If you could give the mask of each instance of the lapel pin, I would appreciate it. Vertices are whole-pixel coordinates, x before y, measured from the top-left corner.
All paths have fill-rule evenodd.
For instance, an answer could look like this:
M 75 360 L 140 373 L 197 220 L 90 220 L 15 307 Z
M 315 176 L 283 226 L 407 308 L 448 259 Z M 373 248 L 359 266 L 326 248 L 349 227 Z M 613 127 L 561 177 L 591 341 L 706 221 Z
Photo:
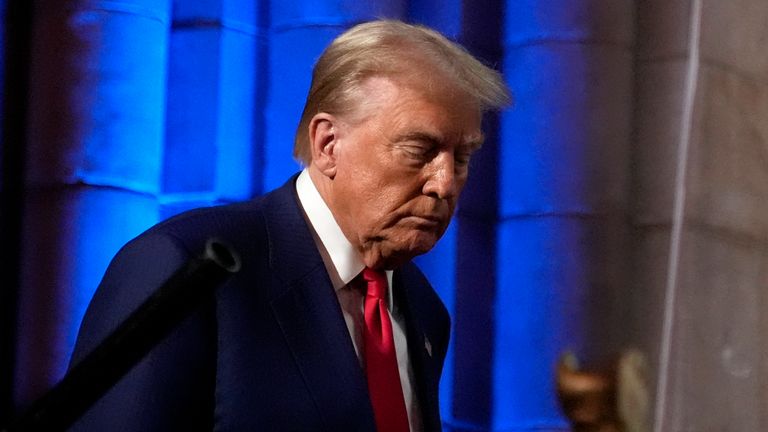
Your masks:
M 429 340 L 425 334 L 424 338 L 425 344 L 425 348 L 429 356 L 432 357 L 432 346 Z

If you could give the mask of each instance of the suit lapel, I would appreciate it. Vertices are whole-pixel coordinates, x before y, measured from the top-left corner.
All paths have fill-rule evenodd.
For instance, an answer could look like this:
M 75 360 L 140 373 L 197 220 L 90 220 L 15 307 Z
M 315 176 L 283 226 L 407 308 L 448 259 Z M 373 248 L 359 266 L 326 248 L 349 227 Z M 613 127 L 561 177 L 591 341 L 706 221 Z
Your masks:
M 430 289 L 413 274 L 412 264 L 408 264 L 401 269 L 395 272 L 393 278 L 393 286 L 394 294 L 406 322 L 406 332 L 409 350 L 409 354 L 416 379 L 416 391 L 419 399 L 425 431 L 433 431 L 442 430 L 439 415 L 438 387 L 440 378 L 442 360 L 438 353 L 439 347 L 432 345 L 440 342 L 426 319 L 434 308 L 424 300 L 422 295 L 423 289 Z
M 280 283 L 272 285 L 271 298 L 271 307 L 308 389 L 327 428 L 332 429 L 340 427 L 362 430 L 374 428 L 372 409 L 368 400 L 366 380 L 359 363 L 334 290 L 295 195 L 295 175 L 287 184 L 265 199 L 265 216 L 269 239 L 270 265 Z

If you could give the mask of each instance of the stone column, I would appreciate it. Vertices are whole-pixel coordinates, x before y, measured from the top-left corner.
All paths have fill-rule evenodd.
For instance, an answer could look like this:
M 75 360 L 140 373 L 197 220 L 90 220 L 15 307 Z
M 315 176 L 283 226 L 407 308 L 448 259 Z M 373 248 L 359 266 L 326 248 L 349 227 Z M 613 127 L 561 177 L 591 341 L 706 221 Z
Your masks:
M 557 406 L 553 377 L 556 361 L 563 351 L 572 350 L 585 364 L 596 367 L 606 363 L 621 347 L 624 320 L 621 293 L 625 285 L 629 152 L 632 137 L 633 87 L 634 1 L 585 0 L 572 2 L 544 1 L 507 2 L 505 15 L 504 70 L 514 94 L 515 106 L 502 117 L 500 160 L 499 220 L 497 239 L 493 426 L 494 430 L 564 429 L 565 424 Z
M 163 195 L 163 216 L 169 216 L 183 210 L 222 201 L 243 200 L 260 192 L 260 173 L 262 117 L 256 113 L 263 101 L 264 63 L 266 52 L 262 26 L 263 12 L 256 2 L 249 0 L 224 0 L 212 4 L 192 0 L 175 2 L 174 6 L 169 58 L 166 123 L 162 189 Z
M 27 174 L 18 332 L 16 401 L 22 406 L 41 394 L 63 375 L 82 314 L 110 258 L 123 243 L 156 221 L 162 150 L 169 1 L 141 0 L 116 2 L 83 0 L 66 2 L 39 2 L 34 23 Z
M 768 422 L 766 405 L 768 316 L 768 175 L 768 54 L 764 47 L 768 34 L 768 3 L 761 0 L 742 0 L 730 2 L 689 0 L 678 2 L 650 1 L 639 4 L 638 95 L 635 188 L 637 192 L 632 218 L 636 241 L 633 310 L 634 335 L 651 355 L 653 384 L 657 393 L 656 430 L 763 430 Z M 677 226 L 672 216 L 677 202 L 681 211 Z M 671 305 L 666 324 L 662 319 L 666 304 Z M 678 247 L 671 247 L 679 231 Z M 669 349 L 668 356 L 662 355 L 664 345 Z

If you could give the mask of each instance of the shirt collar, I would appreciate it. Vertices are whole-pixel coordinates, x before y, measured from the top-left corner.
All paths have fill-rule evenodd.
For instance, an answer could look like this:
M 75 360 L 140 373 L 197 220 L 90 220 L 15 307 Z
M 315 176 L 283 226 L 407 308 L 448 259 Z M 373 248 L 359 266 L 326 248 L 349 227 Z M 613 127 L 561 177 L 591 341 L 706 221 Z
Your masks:
M 366 266 L 353 246 L 344 235 L 329 208 L 319 193 L 310 176 L 307 169 L 303 169 L 296 181 L 296 190 L 300 203 L 309 222 L 314 231 L 316 243 L 319 249 L 335 290 L 339 290 L 350 283 Z M 392 270 L 386 270 L 389 292 L 388 300 L 390 311 L 393 307 L 392 290 Z
M 296 187 L 299 200 L 311 225 L 327 253 L 333 267 L 338 278 L 334 278 L 333 285 L 336 290 L 348 284 L 363 270 L 365 266 L 361 258 L 352 245 L 344 235 L 333 216 L 330 210 L 312 181 L 307 170 L 303 169 L 296 182 Z

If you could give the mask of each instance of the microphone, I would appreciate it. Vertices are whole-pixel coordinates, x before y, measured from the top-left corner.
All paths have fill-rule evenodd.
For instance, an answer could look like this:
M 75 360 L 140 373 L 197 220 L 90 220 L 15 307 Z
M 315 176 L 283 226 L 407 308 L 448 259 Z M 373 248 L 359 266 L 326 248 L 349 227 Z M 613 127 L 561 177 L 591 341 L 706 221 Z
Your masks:
M 85 357 L 71 369 L 58 384 L 32 405 L 27 412 L 3 432 L 40 431 L 53 431 L 67 429 L 134 366 L 202 303 L 212 298 L 213 290 L 241 269 L 240 257 L 229 245 L 217 239 L 208 239 L 202 256 L 192 258 L 176 272 Z

